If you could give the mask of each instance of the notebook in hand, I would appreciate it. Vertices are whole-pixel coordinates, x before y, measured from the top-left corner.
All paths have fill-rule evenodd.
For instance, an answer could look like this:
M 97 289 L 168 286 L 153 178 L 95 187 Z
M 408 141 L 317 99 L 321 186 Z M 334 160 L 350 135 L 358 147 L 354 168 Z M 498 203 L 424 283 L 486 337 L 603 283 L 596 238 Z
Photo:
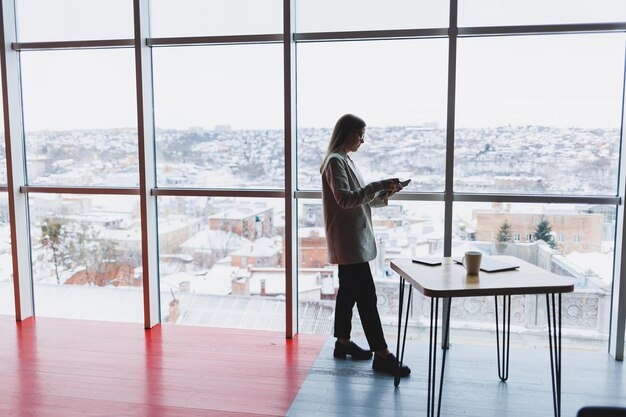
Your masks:
M 519 268 L 520 265 L 496 259 L 492 258 L 494 257 L 483 256 L 481 262 L 480 270 L 486 272 L 497 272 L 514 270 Z M 453 261 L 459 264 L 462 264 L 462 258 L 454 258 Z

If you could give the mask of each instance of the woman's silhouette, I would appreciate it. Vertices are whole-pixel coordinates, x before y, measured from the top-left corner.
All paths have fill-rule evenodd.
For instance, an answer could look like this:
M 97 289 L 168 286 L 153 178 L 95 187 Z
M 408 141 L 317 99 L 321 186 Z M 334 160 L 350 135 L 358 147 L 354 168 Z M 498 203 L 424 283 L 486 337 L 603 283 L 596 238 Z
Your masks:
M 370 359 L 374 351 L 373 368 L 394 375 L 406 376 L 411 372 L 407 366 L 397 369 L 396 358 L 390 352 L 386 343 L 377 307 L 376 291 L 369 264 L 377 255 L 375 240 L 371 218 L 371 207 L 386 206 L 388 197 L 403 188 L 396 177 L 366 184 L 354 163 L 348 155 L 352 152 L 356 152 L 364 142 L 366 124 L 362 119 L 350 114 L 345 114 L 337 121 L 321 166 L 322 182 L 323 206 L 329 262 L 338 264 L 339 276 L 339 287 L 336 300 L 334 337 L 338 338 L 335 343 L 334 358 L 344 358 L 348 355 L 355 359 Z M 350 340 L 352 311 L 356 303 L 370 350 L 364 350 Z

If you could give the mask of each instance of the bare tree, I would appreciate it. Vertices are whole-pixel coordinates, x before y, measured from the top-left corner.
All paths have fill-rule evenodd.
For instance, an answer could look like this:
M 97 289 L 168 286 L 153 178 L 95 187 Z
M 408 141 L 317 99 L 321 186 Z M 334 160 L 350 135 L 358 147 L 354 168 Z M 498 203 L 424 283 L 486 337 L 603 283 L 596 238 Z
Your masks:
M 72 224 L 72 232 L 73 238 L 72 253 L 73 257 L 77 264 L 83 267 L 85 271 L 85 280 L 90 286 L 98 285 L 98 275 L 107 272 L 107 266 L 115 260 L 115 256 L 117 249 L 117 242 L 110 239 L 102 238 L 101 232 L 90 223 L 83 221 Z
M 77 246 L 76 257 L 79 264 L 85 268 L 85 276 L 87 283 L 91 286 L 96 284 L 96 280 L 94 268 L 92 266 L 94 262 L 95 252 L 94 243 L 98 236 L 98 234 L 88 222 L 78 222 L 76 233 L 76 240 Z
M 66 245 L 66 232 L 62 223 L 56 219 L 46 218 L 41 226 L 41 236 L 40 240 L 43 247 L 51 250 L 57 284 L 61 285 L 59 269 L 64 266 L 64 261 Z

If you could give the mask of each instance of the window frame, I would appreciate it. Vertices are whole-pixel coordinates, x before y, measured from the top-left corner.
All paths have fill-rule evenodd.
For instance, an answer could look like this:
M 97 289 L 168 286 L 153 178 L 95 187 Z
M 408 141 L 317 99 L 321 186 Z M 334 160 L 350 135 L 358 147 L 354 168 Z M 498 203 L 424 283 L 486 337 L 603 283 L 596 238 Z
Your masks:
M 149 329 L 159 322 L 158 265 L 156 196 L 249 197 L 279 198 L 285 201 L 286 306 L 286 337 L 293 337 L 297 332 L 297 200 L 302 199 L 321 199 L 321 191 L 299 191 L 296 186 L 296 119 L 295 115 L 296 75 L 295 45 L 299 42 L 344 42 L 362 40 L 377 40 L 446 38 L 448 42 L 448 79 L 445 188 L 443 192 L 422 193 L 414 192 L 395 195 L 393 199 L 411 201 L 444 201 L 444 257 L 451 254 L 453 205 L 458 202 L 536 203 L 573 203 L 617 206 L 618 215 L 614 274 L 610 353 L 618 359 L 623 359 L 626 315 L 626 273 L 621 274 L 622 269 L 626 270 L 626 226 L 623 200 L 626 195 L 626 170 L 620 169 L 618 188 L 614 195 L 591 196 L 458 193 L 453 189 L 454 163 L 457 43 L 458 37 L 474 37 L 617 32 L 626 33 L 626 22 L 482 27 L 458 27 L 458 0 L 450 0 L 449 25 L 441 28 L 312 33 L 295 32 L 295 0 L 283 0 L 283 33 L 273 34 L 165 38 L 152 38 L 149 33 L 148 0 L 133 0 L 135 32 L 135 38 L 113 40 L 16 42 L 15 0 L 2 0 L 2 14 L 0 33 L 4 41 L 1 46 L 3 95 L 7 162 L 7 185 L 0 185 L 0 192 L 7 192 L 9 197 L 14 274 L 16 278 L 16 319 L 22 320 L 35 314 L 31 291 L 33 282 L 29 272 L 28 211 L 26 201 L 29 193 L 139 195 L 141 200 L 142 242 L 146 282 L 144 286 L 144 326 Z M 154 135 L 151 49 L 157 47 L 174 47 L 178 45 L 240 44 L 244 43 L 283 43 L 284 92 L 285 184 L 282 190 L 249 189 L 171 188 L 156 187 L 154 175 Z M 24 145 L 24 134 L 19 121 L 21 116 L 19 51 L 46 49 L 78 49 L 82 48 L 134 48 L 136 63 L 140 174 L 139 187 L 35 187 L 28 184 L 22 173 L 26 163 L 20 153 Z M 624 104 L 622 104 L 622 128 L 620 141 L 624 141 Z M 620 168 L 626 163 L 626 152 L 620 151 Z

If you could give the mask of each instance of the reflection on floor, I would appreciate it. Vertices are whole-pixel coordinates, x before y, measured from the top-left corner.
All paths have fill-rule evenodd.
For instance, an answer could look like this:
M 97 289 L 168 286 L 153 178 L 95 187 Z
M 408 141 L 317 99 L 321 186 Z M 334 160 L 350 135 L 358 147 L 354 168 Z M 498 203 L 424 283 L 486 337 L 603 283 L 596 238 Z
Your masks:
M 141 325 L 134 324 L 41 318 L 27 320 L 17 324 L 11 316 L 0 316 L 0 416 L 71 417 L 143 417 L 284 416 L 327 337 L 302 335 L 288 342 L 281 332 L 250 331 L 183 326 L 160 326 L 145 332 Z
M 338 416 L 425 416 L 427 357 L 427 347 L 421 338 L 408 341 L 406 360 L 414 372 L 396 390 L 390 377 L 373 373 L 370 361 L 361 362 L 332 359 L 333 337 L 301 335 L 288 342 L 282 333 L 185 326 L 161 326 L 146 332 L 137 324 L 39 318 L 16 324 L 12 317 L 0 315 L 0 416 L 71 417 L 169 417 Z M 460 332 L 454 332 L 447 364 L 442 416 L 526 417 L 553 416 L 548 349 L 539 343 L 535 348 L 512 348 L 509 382 L 501 384 L 497 377 L 495 346 L 474 345 L 463 342 Z M 614 362 L 606 352 L 571 350 L 563 351 L 563 416 L 573 416 L 581 406 L 593 404 L 626 406 L 626 370 L 622 362 Z
M 547 348 L 525 349 L 511 349 L 509 379 L 505 384 L 498 380 L 495 341 L 492 347 L 463 344 L 457 340 L 449 351 L 446 367 L 442 408 L 442 416 L 487 417 L 518 417 L 553 416 L 553 410 L 549 352 Z M 392 377 L 376 374 L 371 370 L 371 361 L 336 360 L 332 357 L 333 341 L 331 337 L 324 347 L 298 394 L 287 415 L 293 417 L 320 417 L 343 416 L 394 417 L 426 415 L 428 347 L 424 342 L 408 341 L 404 360 L 412 367 L 413 374 L 401 382 L 399 388 L 394 389 Z M 562 416 L 575 416 L 578 409 L 586 405 L 614 405 L 626 407 L 626 369 L 623 363 L 615 361 L 605 352 L 593 352 L 564 349 L 562 369 Z M 365 340 L 357 340 L 362 346 L 366 346 Z

